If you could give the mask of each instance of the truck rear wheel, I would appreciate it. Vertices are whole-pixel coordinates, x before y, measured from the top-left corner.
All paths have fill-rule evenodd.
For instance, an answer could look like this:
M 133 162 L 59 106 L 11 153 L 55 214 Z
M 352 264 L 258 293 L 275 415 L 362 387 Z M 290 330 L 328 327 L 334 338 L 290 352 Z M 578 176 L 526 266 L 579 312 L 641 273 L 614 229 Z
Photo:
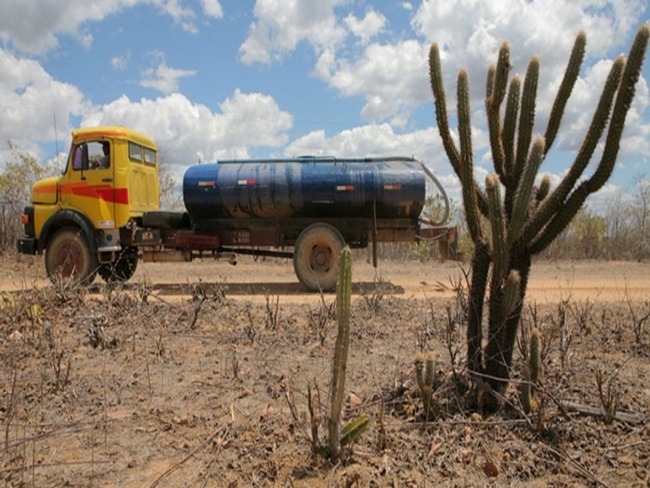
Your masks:
M 48 276 L 53 283 L 64 283 L 72 285 L 81 284 L 85 285 L 93 282 L 97 269 L 97 260 L 95 255 L 92 251 L 85 235 L 79 228 L 66 227 L 57 231 L 47 245 L 45 256 L 46 269 Z
M 318 223 L 311 225 L 302 231 L 295 244 L 293 257 L 295 273 L 302 284 L 311 291 L 331 291 L 335 289 L 337 279 L 339 255 L 345 244 L 344 238 L 336 228 L 328 224 Z
M 136 271 L 138 260 L 137 250 L 133 248 L 130 248 L 123 251 L 115 262 L 108 264 L 101 264 L 98 270 L 100 276 L 106 283 L 125 282 L 129 280 Z

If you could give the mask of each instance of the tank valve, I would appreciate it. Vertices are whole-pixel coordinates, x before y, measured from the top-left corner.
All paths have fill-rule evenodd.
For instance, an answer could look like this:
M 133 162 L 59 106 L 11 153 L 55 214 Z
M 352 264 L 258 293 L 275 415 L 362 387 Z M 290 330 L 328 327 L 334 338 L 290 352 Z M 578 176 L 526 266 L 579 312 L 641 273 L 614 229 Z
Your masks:
M 237 263 L 237 256 L 235 253 L 231 253 L 228 260 L 231 265 L 235 266 Z

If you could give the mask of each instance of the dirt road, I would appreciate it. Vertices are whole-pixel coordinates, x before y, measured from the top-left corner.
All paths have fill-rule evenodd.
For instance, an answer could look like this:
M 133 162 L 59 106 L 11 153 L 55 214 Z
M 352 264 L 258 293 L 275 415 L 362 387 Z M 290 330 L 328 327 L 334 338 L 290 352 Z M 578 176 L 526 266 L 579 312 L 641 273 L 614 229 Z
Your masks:
M 291 262 L 287 260 L 256 261 L 246 256 L 239 258 L 236 267 L 224 261 L 204 260 L 187 263 L 140 263 L 131 284 L 148 283 L 162 294 L 185 295 L 192 284 L 221 286 L 228 295 L 233 297 L 242 296 L 249 300 L 264 299 L 265 295 L 283 295 L 283 302 L 308 302 L 319 298 L 317 294 L 307 293 L 298 282 Z M 650 264 L 630 262 L 561 261 L 557 262 L 540 262 L 533 265 L 527 297 L 540 303 L 552 303 L 564 299 L 587 300 L 614 303 L 630 299 L 635 301 L 650 298 Z M 402 262 L 381 260 L 376 270 L 358 254 L 353 265 L 354 294 L 373 293 L 377 283 L 381 284 L 383 293 L 418 298 L 452 296 L 453 284 L 463 281 L 463 269 L 469 269 L 468 264 L 431 262 L 422 263 L 415 261 Z M 12 264 L 0 278 L 0 290 L 11 290 L 48 285 L 41 257 L 28 258 L 21 257 L 21 262 Z

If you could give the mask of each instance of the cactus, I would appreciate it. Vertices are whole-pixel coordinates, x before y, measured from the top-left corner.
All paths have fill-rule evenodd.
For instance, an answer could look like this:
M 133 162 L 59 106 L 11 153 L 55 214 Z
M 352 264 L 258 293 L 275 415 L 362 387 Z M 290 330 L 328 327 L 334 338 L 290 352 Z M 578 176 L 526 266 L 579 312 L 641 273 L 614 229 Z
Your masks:
M 494 400 L 505 392 L 509 379 L 513 351 L 533 256 L 541 252 L 568 226 L 589 195 L 600 189 L 611 175 L 617 156 L 625 120 L 633 98 L 650 36 L 650 24 L 646 23 L 639 28 L 626 61 L 622 56 L 614 61 L 583 143 L 566 175 L 556 189 L 551 189 L 550 180 L 546 175 L 535 188 L 539 171 L 560 130 L 564 110 L 580 72 L 586 49 L 586 36 L 583 31 L 577 36 L 543 136 L 533 137 L 540 65 L 538 57 L 531 58 L 523 83 L 516 75 L 508 82 L 510 67 L 510 46 L 504 42 L 499 51 L 497 64 L 488 69 L 486 88 L 486 112 L 495 174 L 487 177 L 484 192 L 474 179 L 468 74 L 464 69 L 459 72 L 457 86 L 459 150 L 451 135 L 448 118 L 439 49 L 434 43 L 429 51 L 429 71 L 438 127 L 445 151 L 461 184 L 463 203 L 469 232 L 474 244 L 468 306 L 467 350 L 468 368 L 477 381 L 486 381 Z M 605 139 L 603 153 L 591 177 L 585 177 L 584 173 L 603 134 Z M 483 320 L 486 295 L 488 299 L 487 339 L 484 346 Z M 481 218 L 490 219 L 491 239 L 487 238 L 481 226 Z M 531 382 L 536 372 L 530 367 Z M 488 399 L 487 405 L 498 404 Z M 500 110 L 505 99 L 505 111 Z
M 415 365 L 416 380 L 420 391 L 423 403 L 425 420 L 429 420 L 435 416 L 439 409 L 436 401 L 434 395 L 437 388 L 436 384 L 434 360 L 433 354 L 429 353 L 427 354 L 417 354 L 414 361 Z
M 535 391 L 541 375 L 541 332 L 536 327 L 531 331 L 530 338 L 530 348 L 528 360 L 528 364 L 523 369 L 523 380 L 520 386 L 521 401 L 525 412 L 529 413 L 537 408 L 538 402 L 535 396 Z
M 370 420 L 367 414 L 362 414 L 351 421 L 342 429 L 341 434 L 340 443 L 342 447 L 352 443 L 363 433 L 369 428 L 370 424 Z
M 330 400 L 330 413 L 328 421 L 329 445 L 329 454 L 332 459 L 338 458 L 340 450 L 340 437 L 339 430 L 344 394 L 350 334 L 351 275 L 352 269 L 352 255 L 349 248 L 345 247 L 340 254 L 337 285 L 337 297 L 336 301 L 338 322 L 338 332 L 335 345 L 332 373 Z

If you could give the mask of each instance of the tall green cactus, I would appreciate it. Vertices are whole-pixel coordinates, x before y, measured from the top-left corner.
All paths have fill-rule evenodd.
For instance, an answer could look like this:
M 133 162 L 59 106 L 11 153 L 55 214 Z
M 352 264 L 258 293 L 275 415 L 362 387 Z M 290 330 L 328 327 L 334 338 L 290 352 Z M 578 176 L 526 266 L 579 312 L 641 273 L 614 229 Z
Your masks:
M 330 455 L 334 460 L 339 456 L 340 448 L 340 437 L 339 428 L 343 403 L 350 335 L 351 280 L 352 266 L 352 255 L 349 248 L 345 247 L 340 253 L 337 286 L 337 297 L 336 301 L 338 322 L 338 332 L 335 345 L 332 372 L 332 378 L 330 398 L 330 413 L 328 421 L 329 441 L 328 446 Z
M 540 64 L 538 57 L 531 58 L 523 83 L 516 75 L 508 82 L 510 67 L 510 47 L 506 42 L 500 47 L 497 65 L 489 67 L 487 79 L 486 113 L 495 172 L 486 179 L 485 192 L 474 179 L 468 74 L 464 69 L 459 72 L 457 84 L 458 137 L 459 148 L 451 135 L 438 45 L 432 44 L 429 55 L 429 70 L 439 132 L 447 155 L 461 184 L 464 209 L 470 235 L 475 244 L 469 293 L 467 342 L 468 367 L 477 381 L 486 382 L 492 395 L 479 395 L 488 402 L 485 408 L 496 407 L 496 399 L 505 392 L 509 379 L 514 345 L 528 282 L 532 256 L 544 250 L 570 223 L 589 195 L 599 190 L 611 175 L 617 156 L 625 120 L 633 98 L 650 36 L 650 23 L 645 23 L 638 31 L 626 61 L 621 55 L 613 64 L 584 141 L 566 175 L 556 189 L 551 189 L 549 176 L 542 177 L 537 188 L 538 172 L 558 134 L 566 105 L 578 77 L 585 54 L 586 34 L 578 34 L 562 81 L 552 107 L 544 136 L 533 137 Z M 604 150 L 593 174 L 585 179 L 583 175 L 605 131 Z M 483 318 L 489 283 L 487 340 L 484 346 Z M 491 231 L 485 233 L 483 217 L 489 220 Z M 505 99 L 505 110 L 500 110 Z

